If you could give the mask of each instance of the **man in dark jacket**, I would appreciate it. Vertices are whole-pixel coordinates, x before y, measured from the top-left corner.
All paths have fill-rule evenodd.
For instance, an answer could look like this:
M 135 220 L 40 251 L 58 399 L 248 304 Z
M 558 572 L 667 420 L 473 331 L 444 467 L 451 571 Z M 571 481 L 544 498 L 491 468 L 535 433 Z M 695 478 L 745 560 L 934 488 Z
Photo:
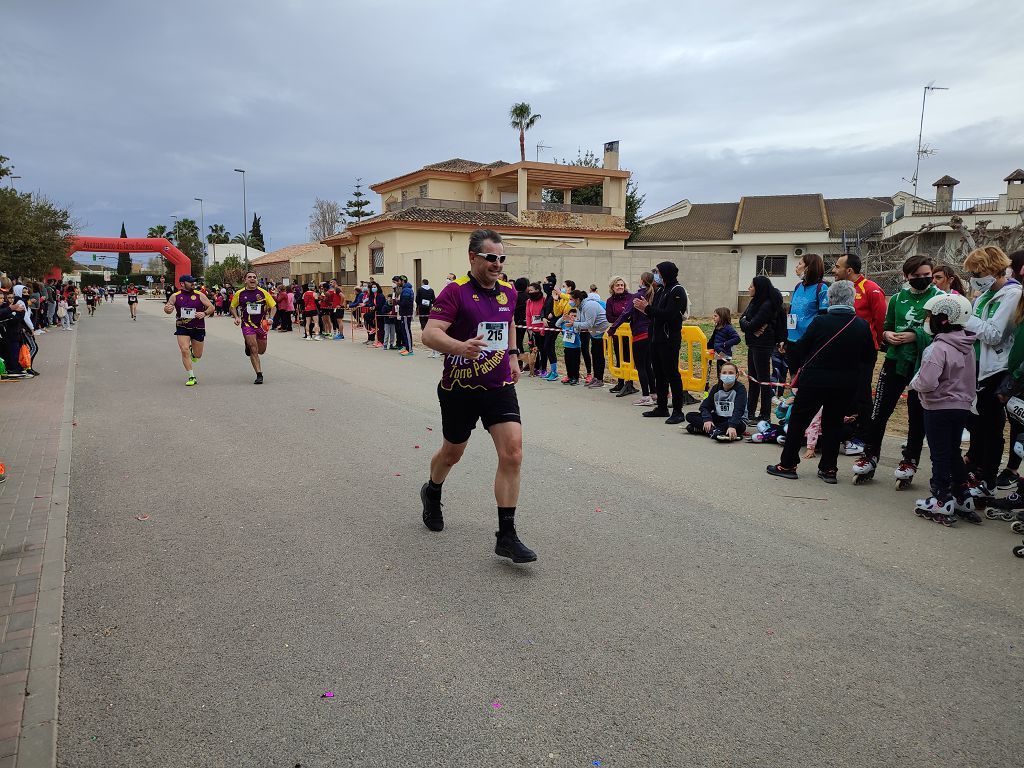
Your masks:
M 402 275 L 397 277 L 399 294 L 397 318 L 399 339 L 400 343 L 404 348 L 400 355 L 405 356 L 412 355 L 412 333 L 411 329 L 415 306 L 415 293 L 406 276 Z
M 874 339 L 869 324 L 856 315 L 854 308 L 855 287 L 850 281 L 835 281 L 828 291 L 829 308 L 827 314 L 816 316 L 801 339 L 787 345 L 787 362 L 794 372 L 793 386 L 796 393 L 780 463 L 766 467 L 769 474 L 795 480 L 803 434 L 818 411 L 822 410 L 822 431 L 817 447 L 821 454 L 817 476 L 827 483 L 836 484 L 837 462 L 843 419 L 856 395 L 862 367 L 873 365 L 875 357 Z
M 656 372 L 657 404 L 655 408 L 642 414 L 646 417 L 667 417 L 665 424 L 677 424 L 684 421 L 682 410 L 684 397 L 679 365 L 682 322 L 688 307 L 688 298 L 684 288 L 678 282 L 678 268 L 672 261 L 660 262 L 652 271 L 656 288 L 650 303 L 643 296 L 633 299 L 633 306 L 644 312 L 651 320 L 651 352 Z M 672 392 L 673 408 L 670 416 L 667 404 L 669 388 Z
M 435 292 L 429 285 L 429 280 L 423 278 L 421 286 L 416 290 L 415 300 L 416 310 L 419 320 L 421 331 L 425 328 L 431 309 L 436 298 Z M 438 357 L 441 355 L 434 350 L 430 350 L 429 357 Z

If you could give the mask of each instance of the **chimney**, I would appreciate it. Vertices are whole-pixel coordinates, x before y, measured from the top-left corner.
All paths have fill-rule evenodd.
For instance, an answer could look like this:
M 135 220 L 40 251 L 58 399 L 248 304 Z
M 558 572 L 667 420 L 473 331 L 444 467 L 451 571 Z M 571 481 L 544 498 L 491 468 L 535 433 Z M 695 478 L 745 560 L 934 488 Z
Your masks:
M 940 209 L 950 209 L 952 203 L 954 187 L 961 182 L 948 175 L 946 175 L 941 178 L 932 184 L 936 189 L 935 197 L 936 207 Z
M 1003 179 L 1007 184 L 1007 199 L 1010 200 L 1020 201 L 1024 200 L 1024 169 L 1019 168 Z M 1007 210 L 1014 210 L 1017 208 L 1011 208 Z
M 604 144 L 604 153 L 602 167 L 609 170 L 619 170 L 619 141 L 612 141 Z

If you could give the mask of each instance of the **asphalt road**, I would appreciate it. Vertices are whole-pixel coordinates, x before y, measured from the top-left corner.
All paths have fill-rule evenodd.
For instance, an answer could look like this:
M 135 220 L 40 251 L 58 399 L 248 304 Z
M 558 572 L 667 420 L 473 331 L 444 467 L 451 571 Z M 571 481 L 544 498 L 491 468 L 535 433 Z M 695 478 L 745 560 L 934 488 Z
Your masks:
M 912 514 L 915 492 L 896 493 L 889 481 L 863 487 L 821 484 L 808 469 L 797 483 L 764 475 L 778 449 L 744 444 L 721 445 L 639 417 L 640 410 L 606 393 L 532 380 L 519 385 L 526 439 L 519 530 L 541 559 L 521 567 L 493 555 L 493 448 L 481 429 L 445 485 L 446 529 L 435 535 L 421 526 L 418 491 L 441 433 L 435 391 L 440 363 L 420 353 L 409 359 L 349 342 L 305 342 L 294 334 L 271 334 L 264 387 L 254 387 L 239 333 L 229 320 L 212 320 L 197 388 L 186 388 L 169 321 L 148 301 L 135 324 L 120 301 L 77 325 L 78 362 L 60 710 L 60 766 L 606 766 L 1019 766 L 1022 752 L 1024 564 L 1009 552 L 1019 541 L 1003 523 L 945 529 Z

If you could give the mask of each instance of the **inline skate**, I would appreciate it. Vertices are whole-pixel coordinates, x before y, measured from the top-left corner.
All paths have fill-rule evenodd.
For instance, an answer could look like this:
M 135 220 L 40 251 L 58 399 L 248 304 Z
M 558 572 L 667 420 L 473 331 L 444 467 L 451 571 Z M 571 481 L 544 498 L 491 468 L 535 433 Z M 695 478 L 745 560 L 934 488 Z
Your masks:
M 917 463 L 904 458 L 894 472 L 895 480 L 895 490 L 904 490 L 910 487 L 913 479 L 917 471 Z
M 1024 543 L 1021 545 L 1014 547 L 1012 551 L 1014 555 L 1019 558 L 1024 558 Z
M 979 525 L 983 522 L 976 499 L 968 494 L 964 493 L 954 496 L 954 507 L 958 517 L 972 524 Z
M 872 456 L 862 455 L 853 465 L 853 470 L 854 476 L 853 481 L 855 485 L 859 485 L 868 482 L 873 479 L 877 466 L 878 461 L 877 457 Z
M 956 521 L 956 510 L 954 500 L 950 497 L 943 500 L 934 495 L 924 499 L 917 499 L 915 513 L 919 516 L 941 524 L 947 527 L 954 525 Z

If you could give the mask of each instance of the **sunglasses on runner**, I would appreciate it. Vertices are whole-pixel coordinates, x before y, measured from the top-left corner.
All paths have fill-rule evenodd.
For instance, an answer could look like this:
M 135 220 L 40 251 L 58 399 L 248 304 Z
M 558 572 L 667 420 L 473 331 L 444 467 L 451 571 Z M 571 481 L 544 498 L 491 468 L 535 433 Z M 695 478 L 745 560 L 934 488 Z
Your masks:
M 493 263 L 504 263 L 506 259 L 506 255 L 502 254 L 486 253 L 477 253 L 476 255 L 487 260 L 488 262 Z

